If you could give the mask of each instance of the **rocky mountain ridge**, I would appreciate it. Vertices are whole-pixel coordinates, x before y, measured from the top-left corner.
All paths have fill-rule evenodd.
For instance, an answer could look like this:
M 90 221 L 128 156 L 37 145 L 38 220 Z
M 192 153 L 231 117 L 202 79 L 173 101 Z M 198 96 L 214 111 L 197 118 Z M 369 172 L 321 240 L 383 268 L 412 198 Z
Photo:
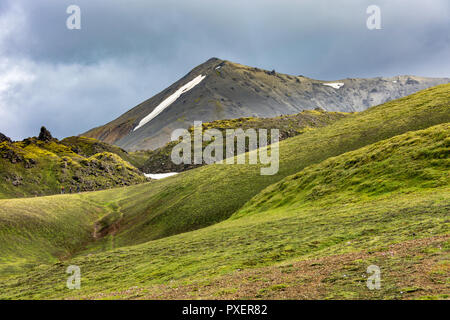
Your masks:
M 118 145 L 126 150 L 151 150 L 163 146 L 170 141 L 171 132 L 178 128 L 189 128 L 196 121 L 210 122 L 215 120 L 232 119 L 244 117 L 258 117 L 263 118 L 294 114 L 302 111 L 318 108 L 328 111 L 350 112 L 361 111 L 373 106 L 406 96 L 426 88 L 450 82 L 450 78 L 428 78 L 412 76 L 381 77 L 366 79 L 349 78 L 335 81 L 314 80 L 303 76 L 294 76 L 242 65 L 228 61 L 213 58 L 195 68 L 184 77 L 166 89 L 140 104 L 106 125 L 95 128 L 81 135 Z

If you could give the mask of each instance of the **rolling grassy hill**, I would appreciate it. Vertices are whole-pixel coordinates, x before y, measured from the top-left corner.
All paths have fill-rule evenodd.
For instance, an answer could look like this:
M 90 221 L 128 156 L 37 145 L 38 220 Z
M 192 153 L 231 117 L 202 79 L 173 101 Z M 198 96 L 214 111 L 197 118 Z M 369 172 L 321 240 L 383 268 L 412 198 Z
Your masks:
M 280 142 L 280 171 L 274 176 L 260 176 L 260 165 L 227 165 L 215 164 L 184 172 L 176 176 L 145 186 L 141 186 L 131 191 L 122 191 L 124 195 L 119 195 L 120 190 L 113 193 L 94 194 L 90 195 L 92 201 L 109 202 L 112 198 L 123 214 L 118 222 L 120 227 L 114 238 L 116 246 L 130 245 L 204 227 L 226 219 L 239 209 L 250 199 L 266 187 L 313 164 L 318 163 L 326 159 L 408 131 L 423 129 L 437 124 L 450 122 L 449 104 L 450 105 L 449 85 L 443 85 L 391 102 L 345 118 L 325 127 L 311 130 L 301 135 Z
M 450 105 L 450 85 L 442 85 L 347 117 L 325 127 L 314 129 L 280 143 L 280 171 L 274 176 L 260 176 L 260 165 L 208 165 L 159 181 L 122 188 L 87 193 L 36 198 L 0 200 L 0 298 L 87 297 L 171 297 L 178 289 L 188 295 L 206 297 L 234 296 L 236 283 L 209 293 L 188 291 L 193 286 L 199 288 L 209 281 L 222 283 L 226 277 L 235 277 L 234 272 L 256 268 L 272 268 L 274 264 L 329 259 L 334 255 L 341 255 L 349 265 L 345 275 L 360 272 L 366 263 L 379 258 L 379 263 L 402 268 L 408 264 L 425 264 L 437 285 L 426 282 L 432 297 L 441 294 L 448 264 L 442 248 L 448 248 L 448 223 L 449 199 L 448 172 Z M 346 297 L 349 291 L 360 297 L 368 297 L 361 289 L 361 274 L 350 282 L 344 281 L 339 273 L 341 269 L 324 268 L 324 297 Z M 65 289 L 65 268 L 71 264 L 80 266 L 83 274 L 83 290 L 76 292 Z M 400 298 L 405 289 L 398 284 L 402 275 L 392 275 L 384 290 L 373 296 Z M 392 245 L 401 247 L 404 252 L 423 257 L 423 261 L 411 261 L 406 258 L 386 260 Z M 288 282 L 266 292 L 255 292 L 251 297 L 263 296 L 298 284 Z M 356 252 L 363 258 L 347 261 L 348 255 Z M 256 279 L 257 288 L 265 288 L 264 280 Z M 421 292 L 411 288 L 414 297 Z
M 29 199 L 25 201 L 27 210 L 38 214 L 50 209 L 58 220 L 65 221 L 65 206 L 78 207 L 70 202 L 84 201 L 83 211 L 89 212 L 101 210 L 104 216 L 100 221 L 92 221 L 98 218 L 93 213 L 90 222 L 94 230 L 94 222 L 98 222 L 102 239 L 95 242 L 98 249 L 132 245 L 208 226 L 227 219 L 243 206 L 246 202 L 270 185 L 313 164 L 318 163 L 329 158 L 408 131 L 426 128 L 433 125 L 450 121 L 450 85 L 442 85 L 418 93 L 368 110 L 342 119 L 329 126 L 311 130 L 299 136 L 284 140 L 280 144 L 280 171 L 274 176 L 260 176 L 260 165 L 209 165 L 162 180 L 133 187 L 113 189 L 100 192 L 69 196 L 58 206 L 62 198 L 56 197 L 51 200 L 55 205 L 46 209 L 42 199 Z M 34 226 L 28 219 L 27 212 L 23 213 L 20 200 L 0 201 L 0 218 L 7 216 L 24 216 L 20 223 L 13 221 L 15 227 L 11 229 L 3 225 L 2 232 L 8 239 L 10 230 L 16 238 L 15 242 L 21 244 L 20 238 Z M 32 232 L 32 236 L 22 243 L 39 242 L 39 233 Z M 59 231 L 58 236 L 63 241 L 74 241 L 72 236 Z M 11 250 L 11 254 L 21 256 L 20 250 Z M 37 249 L 36 253 L 46 250 L 45 246 Z M 84 242 L 75 240 L 78 247 Z
M 70 137 L 59 141 L 50 136 L 44 140 L 36 137 L 14 142 L 4 139 L 0 143 L 0 198 L 7 198 L 56 194 L 61 192 L 61 187 L 65 187 L 65 192 L 90 191 L 146 182 L 147 180 L 133 164 L 139 165 L 143 155 L 139 153 L 128 153 L 117 146 L 112 146 L 94 139 L 82 137 Z
M 430 188 L 450 187 L 450 124 L 446 123 L 420 131 L 411 131 L 401 135 L 369 145 L 356 151 L 329 158 L 319 164 L 308 167 L 298 173 L 288 177 L 264 190 L 251 200 L 232 217 L 237 218 L 250 214 L 256 213 L 260 214 L 274 209 L 283 211 L 292 206 L 298 207 L 313 201 L 321 206 L 326 207 L 330 206 L 337 202 L 341 204 L 352 203 L 390 194 L 400 190 L 406 194 Z
M 252 129 L 256 130 L 261 129 L 266 129 L 270 139 L 270 129 L 279 129 L 279 140 L 281 141 L 306 132 L 311 129 L 325 126 L 345 117 L 350 115 L 350 113 L 336 112 L 327 112 L 319 109 L 317 110 L 306 110 L 294 115 L 289 115 L 271 118 L 256 118 L 252 117 L 235 119 L 221 120 L 206 123 L 202 123 L 202 130 L 216 129 L 220 131 L 225 141 L 227 129 L 240 129 L 245 130 Z M 175 164 L 171 161 L 171 154 L 173 149 L 180 141 L 173 141 L 158 149 L 151 151 L 147 151 L 148 157 L 144 164 L 139 167 L 143 172 L 150 173 L 180 172 L 205 165 L 193 164 Z M 203 151 L 207 145 L 211 145 L 212 141 L 203 141 Z M 188 129 L 191 134 L 191 142 L 194 138 L 193 135 L 193 126 Z M 247 140 L 244 152 L 250 151 Z M 223 154 L 226 154 L 225 145 L 223 147 Z M 194 149 L 192 145 L 192 157 L 193 159 Z M 237 149 L 235 140 L 235 151 Z
M 229 219 L 206 228 L 144 243 L 95 253 L 100 248 L 94 243 L 89 244 L 85 251 L 70 260 L 40 266 L 17 276 L 3 277 L 0 286 L 0 298 L 260 298 L 445 298 L 447 293 L 445 282 L 448 275 L 450 241 L 448 215 L 450 204 L 449 170 L 450 124 L 446 123 L 423 130 L 408 132 L 314 164 L 265 189 Z M 366 290 L 364 276 L 366 267 L 373 263 L 382 267 L 382 289 L 373 291 Z M 82 289 L 74 291 L 65 288 L 67 276 L 64 269 L 69 265 L 80 266 L 82 274 Z M 125 188 L 129 194 L 136 192 L 139 186 Z M 94 194 L 105 195 L 112 191 L 102 191 Z M 13 210 L 22 210 L 13 205 Z
M 1 200 L 0 227 L 0 240 L 1 244 L 0 265 L 0 275 L 23 272 L 31 266 L 55 262 L 60 258 L 69 257 L 83 245 L 93 240 L 93 226 L 96 221 L 109 212 L 102 207 L 96 206 L 89 202 L 81 195 L 65 195 L 34 198 L 30 198 Z

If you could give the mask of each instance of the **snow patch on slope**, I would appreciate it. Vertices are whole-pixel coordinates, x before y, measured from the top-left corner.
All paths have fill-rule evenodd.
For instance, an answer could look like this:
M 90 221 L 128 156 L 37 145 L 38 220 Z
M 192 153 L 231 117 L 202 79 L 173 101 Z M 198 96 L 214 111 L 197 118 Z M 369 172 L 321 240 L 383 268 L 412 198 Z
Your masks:
M 344 83 L 323 83 L 323 85 L 333 87 L 335 89 L 340 89 L 343 85 L 344 87 Z
M 206 76 L 200 75 L 180 88 L 174 93 L 158 105 L 150 114 L 143 118 L 137 126 L 132 130 L 135 131 L 143 126 L 153 119 L 168 107 L 172 104 L 184 93 L 192 89 L 202 81 Z
M 154 174 L 143 174 L 148 178 L 155 179 L 157 180 L 162 179 L 178 174 L 177 172 L 172 172 L 170 173 Z

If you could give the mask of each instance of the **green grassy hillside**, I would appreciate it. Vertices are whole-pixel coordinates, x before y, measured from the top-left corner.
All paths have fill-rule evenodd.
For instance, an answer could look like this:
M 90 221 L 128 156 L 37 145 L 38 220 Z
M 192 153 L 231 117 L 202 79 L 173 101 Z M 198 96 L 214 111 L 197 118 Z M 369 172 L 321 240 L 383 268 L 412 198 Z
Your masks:
M 443 85 L 394 101 L 342 119 L 328 126 L 311 130 L 301 135 L 280 142 L 280 171 L 274 176 L 260 176 L 260 165 L 210 165 L 188 171 L 141 188 L 144 198 L 137 195 L 114 197 L 123 214 L 118 232 L 115 237 L 115 245 L 120 246 L 134 244 L 200 228 L 219 222 L 229 217 L 238 210 L 250 199 L 266 187 L 313 164 L 318 163 L 326 159 L 408 131 L 426 128 L 433 125 L 450 121 L 450 85 Z
M 134 156 L 117 147 L 108 145 L 94 139 L 79 137 L 72 137 L 59 141 L 50 137 L 47 141 L 36 138 L 31 138 L 15 142 L 5 140 L 0 143 L 0 198 L 8 198 L 30 196 L 39 196 L 60 193 L 63 186 L 66 193 L 81 191 L 86 191 L 103 189 L 146 182 L 148 180 L 129 162 L 138 163 Z
M 237 298 L 404 298 L 445 298 L 447 293 L 445 282 L 448 274 L 450 241 L 448 215 L 450 207 L 449 162 L 450 138 L 450 124 L 446 123 L 419 131 L 409 132 L 312 165 L 263 191 L 230 219 L 206 228 L 140 244 L 97 253 L 99 246 L 93 242 L 80 254 L 70 260 L 36 267 L 32 271 L 13 277 L 4 277 L 0 285 L 0 298 Z M 369 291 L 365 286 L 365 270 L 371 263 L 382 267 L 382 290 Z M 81 267 L 82 277 L 82 290 L 71 291 L 64 287 L 68 276 L 64 271 L 69 264 Z M 7 203 L 15 210 L 22 211 L 13 202 L 18 200 L 9 200 L 0 204 L 4 208 Z M 112 191 L 104 191 L 89 194 L 90 198 L 106 196 Z M 129 194 L 136 192 L 142 185 L 123 189 Z M 105 239 L 97 240 L 106 246 Z M 111 214 L 116 209 L 122 209 L 112 206 Z
M 410 193 L 427 188 L 449 187 L 450 183 L 450 124 L 446 123 L 421 131 L 412 131 L 362 148 L 336 157 L 332 157 L 316 165 L 311 166 L 267 188 L 250 201 L 238 212 L 233 217 L 235 218 L 250 214 L 261 213 L 272 210 L 286 210 L 291 206 L 300 207 L 312 201 L 326 207 L 334 203 L 349 204 L 379 196 L 387 196 L 400 190 L 404 193 Z
M 101 251 L 144 242 L 212 225 L 228 218 L 241 208 L 247 202 L 268 186 L 311 165 L 319 163 L 329 158 L 405 132 L 426 128 L 435 124 L 450 122 L 450 84 L 429 89 L 408 97 L 373 108 L 365 112 L 347 117 L 329 126 L 311 130 L 299 136 L 280 142 L 280 171 L 274 176 L 261 176 L 259 165 L 209 165 L 162 180 L 135 186 L 69 196 L 56 196 L 52 201 L 54 205 L 47 208 L 42 199 L 12 200 L 0 201 L 0 217 L 22 216 L 20 221 L 13 220 L 8 224 L 4 224 L 2 231 L 5 247 L 11 246 L 11 238 L 19 245 L 24 246 L 19 250 L 12 247 L 1 256 L 7 268 L 7 261 L 11 261 L 17 270 L 30 263 L 22 252 L 36 250 L 35 242 L 49 243 L 56 248 L 67 241 L 75 244 L 69 248 L 64 247 L 55 253 L 48 251 L 46 246 L 40 246 L 31 260 L 35 262 L 42 256 L 48 257 L 40 263 L 47 263 L 55 257 L 67 256 L 71 253 L 83 251 L 85 243 L 92 252 Z M 57 221 L 67 221 L 65 206 L 77 208 L 80 200 L 84 202 L 79 214 L 84 216 L 83 228 L 87 228 L 91 223 L 91 236 L 86 233 L 83 239 L 73 242 L 72 232 L 56 232 L 59 240 L 55 242 L 50 233 L 33 232 L 35 214 L 50 211 Z M 41 219 L 43 229 L 52 230 L 52 220 Z M 32 235 L 29 240 L 21 238 Z M 82 212 L 89 212 L 88 217 Z
M 244 130 L 253 129 L 264 129 L 268 130 L 268 136 L 270 140 L 270 129 L 279 129 L 279 141 L 302 134 L 313 128 L 323 127 L 345 117 L 350 115 L 350 113 L 336 112 L 328 112 L 321 110 L 306 110 L 296 114 L 270 118 L 256 118 L 252 117 L 226 120 L 219 120 L 202 124 L 202 130 L 216 129 L 220 131 L 225 140 L 226 136 L 226 129 L 240 129 Z M 163 147 L 152 151 L 148 151 L 148 159 L 139 169 L 144 172 L 149 173 L 157 173 L 180 172 L 202 166 L 202 165 L 190 164 L 174 164 L 171 160 L 172 149 L 180 142 L 178 140 L 167 144 Z M 203 149 L 212 143 L 208 141 L 203 143 Z M 193 127 L 190 127 L 191 139 L 193 142 Z M 248 141 L 246 141 L 245 152 L 249 151 Z M 223 154 L 226 154 L 225 144 L 223 147 Z M 192 145 L 192 157 L 193 159 L 194 150 Z M 235 141 L 235 151 L 237 149 Z
M 69 257 L 81 247 L 87 243 L 93 241 L 94 222 L 110 212 L 106 209 L 91 203 L 81 195 L 65 195 L 41 197 L 30 200 L 30 198 L 5 200 L 1 200 L 0 219 L 0 241 L 1 245 L 0 262 L 0 278 L 6 274 L 23 272 L 31 266 L 56 262 Z
M 70 148 L 75 153 L 85 157 L 90 157 L 96 154 L 106 152 L 113 153 L 119 156 L 124 160 L 128 162 L 137 168 L 140 168 L 150 155 L 150 151 L 146 151 L 128 152 L 117 146 L 108 144 L 104 142 L 91 138 L 80 136 L 72 136 L 74 137 L 69 137 L 62 140 L 60 142 Z

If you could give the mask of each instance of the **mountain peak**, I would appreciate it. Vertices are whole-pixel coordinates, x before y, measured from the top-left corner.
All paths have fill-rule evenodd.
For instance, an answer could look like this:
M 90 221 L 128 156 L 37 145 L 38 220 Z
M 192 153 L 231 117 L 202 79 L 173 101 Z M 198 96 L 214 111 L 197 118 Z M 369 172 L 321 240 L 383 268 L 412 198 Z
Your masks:
M 419 77 L 399 78 L 386 78 L 356 79 L 336 81 L 323 81 L 256 68 L 213 57 L 192 70 L 185 76 L 166 89 L 132 109 L 120 117 L 104 126 L 96 128 L 83 135 L 98 139 L 111 144 L 115 144 L 127 150 L 154 149 L 163 146 L 170 141 L 170 135 L 173 130 L 181 128 L 187 129 L 196 121 L 210 122 L 218 120 L 246 117 L 258 117 L 267 118 L 298 113 L 304 110 L 319 108 L 329 111 L 338 111 L 347 112 L 362 111 L 372 106 L 405 96 L 426 88 L 444 83 L 449 83 L 448 79 L 423 78 Z
M 223 61 L 222 60 L 216 57 L 212 57 L 205 62 Z

